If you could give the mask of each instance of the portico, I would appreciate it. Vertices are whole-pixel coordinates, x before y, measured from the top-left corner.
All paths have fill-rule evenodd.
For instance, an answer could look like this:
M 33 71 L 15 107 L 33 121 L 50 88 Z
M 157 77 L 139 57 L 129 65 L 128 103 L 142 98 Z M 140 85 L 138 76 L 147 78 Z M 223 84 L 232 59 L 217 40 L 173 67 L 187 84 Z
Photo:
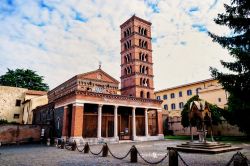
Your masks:
M 62 126 L 62 138 L 79 141 L 81 140 L 96 143 L 103 141 L 108 142 L 117 142 L 120 140 L 132 140 L 136 141 L 143 140 L 150 140 L 163 139 L 162 130 L 161 107 L 157 100 L 136 98 L 132 97 L 103 94 L 95 95 L 91 93 L 80 92 L 76 97 L 79 99 L 74 101 L 72 96 L 72 102 L 64 103 L 64 104 L 59 102 L 55 107 L 59 107 L 56 109 L 64 108 L 63 118 L 64 122 Z M 82 100 L 79 98 L 87 98 L 82 95 L 91 96 L 92 101 L 88 100 Z M 95 102 L 97 97 L 100 102 Z M 101 101 L 101 97 L 103 100 L 104 102 Z M 126 105 L 125 103 L 131 103 Z M 126 97 L 126 100 L 123 98 Z

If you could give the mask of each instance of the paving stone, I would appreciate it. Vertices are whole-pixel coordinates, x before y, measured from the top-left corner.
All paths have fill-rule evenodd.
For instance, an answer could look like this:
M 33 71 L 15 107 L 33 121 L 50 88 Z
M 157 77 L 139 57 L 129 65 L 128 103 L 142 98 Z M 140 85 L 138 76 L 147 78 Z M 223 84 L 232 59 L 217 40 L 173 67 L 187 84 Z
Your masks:
M 59 149 L 55 147 L 49 147 L 42 145 L 21 145 L 19 146 L 4 146 L 0 147 L 0 165 L 3 166 L 34 166 L 32 165 L 41 166 L 47 165 L 54 166 L 74 166 L 97 165 L 102 165 L 106 166 L 111 165 L 123 166 L 138 165 L 148 165 L 138 155 L 138 163 L 134 164 L 130 162 L 130 155 L 126 158 L 122 160 L 115 159 L 109 153 L 108 157 L 95 156 L 90 153 L 88 154 L 81 153 L 77 151 L 69 151 L 65 149 Z M 117 156 L 124 156 L 129 150 L 132 145 L 135 145 L 144 158 L 152 162 L 159 160 L 167 153 L 167 147 L 174 146 L 183 142 L 184 141 L 180 141 L 167 140 L 165 141 L 159 141 L 141 142 L 131 143 L 109 144 L 108 145 L 112 152 Z M 211 165 L 216 166 L 225 165 L 231 158 L 236 152 L 230 152 L 219 154 L 212 155 L 210 154 L 199 154 L 185 153 L 179 152 L 188 165 L 193 166 L 209 166 Z M 250 158 L 250 144 L 241 143 L 243 144 L 236 144 L 234 145 L 244 148 L 240 152 Z M 103 145 L 91 145 L 90 147 L 91 151 L 95 152 L 99 152 Z M 157 165 L 168 165 L 168 157 L 163 162 Z M 179 165 L 181 166 L 184 164 L 179 160 Z M 83 147 L 81 145 L 80 149 Z

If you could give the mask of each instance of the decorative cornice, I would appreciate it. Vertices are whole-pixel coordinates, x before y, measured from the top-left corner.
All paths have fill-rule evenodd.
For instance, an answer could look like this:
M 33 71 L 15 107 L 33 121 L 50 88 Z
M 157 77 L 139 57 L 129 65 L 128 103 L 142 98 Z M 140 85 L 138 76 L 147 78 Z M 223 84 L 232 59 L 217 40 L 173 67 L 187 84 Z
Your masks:
M 135 47 L 139 48 L 143 50 L 146 50 L 150 52 L 153 52 L 151 49 L 143 48 L 136 45 L 131 46 L 130 48 L 120 52 L 122 54 L 125 52 L 130 51 L 130 50 L 135 48 Z
M 135 20 L 136 19 L 142 22 L 151 26 L 152 23 L 143 19 L 138 17 L 134 15 L 126 21 L 122 24 L 121 23 L 120 28 L 122 28 L 128 24 L 130 22 Z
M 125 37 L 120 40 L 120 42 L 122 42 L 128 39 L 134 35 L 139 35 L 141 37 L 146 38 L 150 40 L 152 40 L 152 38 L 148 36 L 141 35 L 140 33 L 133 31 L 135 32 L 133 32 L 128 36 Z
M 132 59 L 132 61 L 130 61 L 127 63 L 121 64 L 120 66 L 122 67 L 126 65 L 130 65 L 134 63 L 132 62 L 138 62 L 143 63 L 149 65 L 153 65 L 153 63 L 145 61 L 142 61 L 138 59 Z
M 153 78 L 154 76 L 155 75 L 151 75 L 138 72 L 133 72 L 130 74 L 121 76 L 120 78 L 122 79 L 127 78 L 132 76 L 136 76 L 139 75 L 145 77 Z
M 132 88 L 137 87 L 141 88 L 146 89 L 154 90 L 155 89 L 151 87 L 147 87 L 138 85 L 131 85 L 133 86 L 129 86 L 127 87 L 121 88 L 121 91 L 124 90 Z
M 54 100 L 55 102 L 63 100 L 66 97 L 75 96 L 77 95 L 98 97 L 102 98 L 106 98 L 116 100 L 133 101 L 138 102 L 149 103 L 153 103 L 160 104 L 164 101 L 153 99 L 139 98 L 130 96 L 120 95 L 109 94 L 99 93 L 84 91 L 79 90 L 75 90 L 75 91 L 70 92 L 67 94 L 65 94 L 58 98 Z

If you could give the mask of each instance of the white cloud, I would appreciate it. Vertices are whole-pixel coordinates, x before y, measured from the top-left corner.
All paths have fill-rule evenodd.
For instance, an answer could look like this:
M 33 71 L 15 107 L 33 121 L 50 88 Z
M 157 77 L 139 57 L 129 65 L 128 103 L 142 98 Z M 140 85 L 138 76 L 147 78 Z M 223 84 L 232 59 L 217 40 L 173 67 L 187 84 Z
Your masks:
M 217 43 L 213 43 L 206 33 L 200 32 L 191 26 L 195 24 L 219 34 L 224 34 L 229 32 L 227 28 L 216 25 L 213 21 L 217 14 L 223 12 L 223 3 L 228 0 L 214 1 L 207 0 L 201 1 L 190 0 L 184 1 L 163 1 L 154 0 L 147 3 L 141 0 L 135 1 L 123 0 L 125 1 L 106 1 L 100 0 L 90 1 L 68 0 L 66 1 L 54 0 L 52 1 L 43 1 L 46 7 L 42 7 L 35 1 L 30 1 L 26 3 L 19 2 L 12 6 L 16 11 L 0 17 L 5 19 L 0 20 L 0 75 L 4 74 L 7 68 L 30 68 L 45 76 L 45 80 L 52 88 L 66 80 L 77 74 L 95 70 L 98 66 L 98 62 L 102 60 L 102 64 L 104 70 L 119 80 L 120 74 L 120 24 L 125 21 L 134 14 L 152 22 L 152 37 L 157 41 L 153 43 L 154 70 L 155 80 L 155 88 L 160 89 L 185 83 L 210 78 L 209 65 L 220 68 L 219 59 L 230 59 L 227 51 L 221 48 Z M 77 20 L 74 18 L 77 13 L 86 20 L 85 21 Z M 190 9 L 195 7 L 196 11 L 190 15 Z M 156 6 L 159 12 L 153 11 Z

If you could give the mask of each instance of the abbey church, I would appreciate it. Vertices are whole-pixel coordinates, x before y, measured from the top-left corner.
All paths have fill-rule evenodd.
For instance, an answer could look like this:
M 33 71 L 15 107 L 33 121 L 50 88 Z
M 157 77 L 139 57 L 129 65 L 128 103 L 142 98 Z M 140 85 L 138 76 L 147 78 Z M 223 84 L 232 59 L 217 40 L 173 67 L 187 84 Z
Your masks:
M 72 141 L 87 141 L 93 143 L 97 143 L 101 141 L 110 142 L 117 142 L 121 140 L 134 140 L 138 141 L 163 139 L 162 112 L 161 103 L 163 102 L 155 99 L 154 90 L 151 35 L 151 23 L 134 15 L 120 26 L 121 30 L 121 88 L 119 91 L 119 81 L 115 79 L 99 67 L 99 69 L 74 76 L 52 90 L 48 92 L 49 104 L 37 108 L 34 112 L 34 123 L 48 123 L 53 124 L 55 137 L 62 138 Z

